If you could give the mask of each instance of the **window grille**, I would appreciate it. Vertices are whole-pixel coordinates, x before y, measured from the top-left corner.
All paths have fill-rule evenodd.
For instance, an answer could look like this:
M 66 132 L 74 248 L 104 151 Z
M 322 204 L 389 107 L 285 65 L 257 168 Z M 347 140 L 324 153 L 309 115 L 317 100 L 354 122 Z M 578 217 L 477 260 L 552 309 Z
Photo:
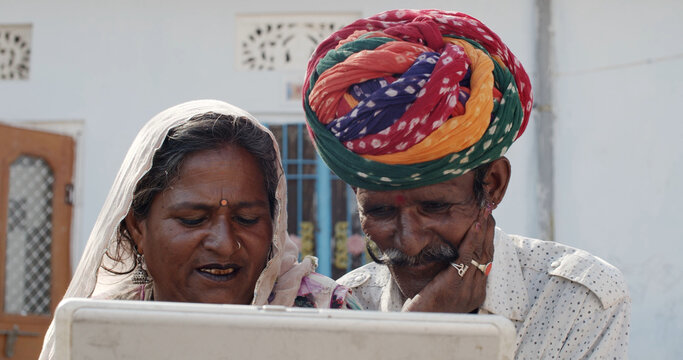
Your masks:
M 283 165 L 287 181 L 288 191 L 287 209 L 288 213 L 288 232 L 300 245 L 302 255 L 315 255 L 319 257 L 319 272 L 325 275 L 337 278 L 354 268 L 363 265 L 369 257 L 362 251 L 358 251 L 357 243 L 362 240 L 355 195 L 350 187 L 330 172 L 326 166 L 318 157 L 313 146 L 307 137 L 305 124 L 301 123 L 268 126 L 280 145 Z M 325 196 L 324 191 L 328 191 L 332 199 L 328 217 L 318 219 L 318 200 Z M 318 249 L 327 240 L 331 251 L 322 253 Z M 319 186 L 321 181 L 329 181 L 329 187 Z M 356 246 L 348 246 L 348 240 L 355 241 Z M 328 234 L 329 238 L 321 238 L 320 234 Z
M 308 59 L 318 44 L 338 29 L 358 18 L 359 14 L 279 14 L 275 15 L 238 15 L 236 19 L 237 31 L 236 30 L 238 48 L 236 52 L 237 56 L 237 68 L 243 70 L 269 71 L 276 70 L 289 70 L 301 72 L 306 66 Z
M 22 155 L 10 165 L 9 178 L 9 196 L 7 229 L 4 313 L 26 315 L 50 315 L 52 222 L 52 205 L 54 177 L 51 168 L 42 158 Z
M 27 80 L 29 77 L 31 49 L 31 41 L 32 27 L 29 25 L 0 25 L 0 80 Z

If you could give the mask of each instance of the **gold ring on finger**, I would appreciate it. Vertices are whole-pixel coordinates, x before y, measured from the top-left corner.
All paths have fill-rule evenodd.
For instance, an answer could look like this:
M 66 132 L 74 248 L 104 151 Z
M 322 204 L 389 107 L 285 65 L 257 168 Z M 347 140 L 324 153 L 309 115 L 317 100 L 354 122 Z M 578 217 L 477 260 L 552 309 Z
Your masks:
M 468 265 L 452 263 L 449 264 L 454 267 L 457 271 L 459 276 L 462 278 L 467 270 L 468 270 Z
M 488 276 L 491 270 L 492 266 L 492 262 L 490 262 L 486 264 L 480 264 L 476 261 L 475 260 L 471 260 L 471 264 L 478 268 L 485 276 Z

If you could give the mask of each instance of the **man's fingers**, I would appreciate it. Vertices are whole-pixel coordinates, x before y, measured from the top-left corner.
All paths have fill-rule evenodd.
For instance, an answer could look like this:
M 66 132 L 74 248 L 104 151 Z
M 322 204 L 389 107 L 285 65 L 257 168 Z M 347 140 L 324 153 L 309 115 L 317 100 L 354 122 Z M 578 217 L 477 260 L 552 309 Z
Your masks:
M 495 229 L 495 221 L 488 210 L 482 209 L 477 218 L 468 230 L 458 248 L 458 258 L 449 266 L 439 273 L 412 299 L 404 305 L 403 311 L 435 311 L 458 312 L 469 312 L 478 308 L 483 304 L 486 294 L 486 277 L 483 271 L 473 264 L 472 260 L 484 265 L 493 260 L 493 240 Z
M 471 260 L 482 262 L 479 260 L 484 251 L 484 245 L 485 241 L 488 236 L 489 229 L 488 218 L 491 218 L 485 210 L 481 209 L 479 212 L 477 217 L 468 230 L 458 248 L 458 252 L 459 256 L 458 261 L 463 262 L 469 265 Z
M 479 260 L 475 259 L 482 264 L 486 264 L 493 261 L 494 246 L 495 226 L 496 223 L 494 217 L 490 215 L 486 221 L 487 227 L 482 244 L 482 251 Z

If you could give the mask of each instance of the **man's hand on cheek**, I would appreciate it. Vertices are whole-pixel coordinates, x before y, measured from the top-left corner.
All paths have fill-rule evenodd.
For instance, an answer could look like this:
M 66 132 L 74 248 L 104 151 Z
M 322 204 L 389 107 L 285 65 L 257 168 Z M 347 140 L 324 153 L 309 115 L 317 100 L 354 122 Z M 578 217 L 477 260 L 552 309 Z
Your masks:
M 458 249 L 458 259 L 453 263 L 468 266 L 462 277 L 454 266 L 449 266 L 438 274 L 416 295 L 412 299 L 408 299 L 404 305 L 402 311 L 443 312 L 468 313 L 479 308 L 484 301 L 486 294 L 486 275 L 470 263 L 473 259 L 480 264 L 486 264 L 493 260 L 493 238 L 495 226 L 495 221 L 488 211 L 484 211 L 472 225 L 465 236 Z

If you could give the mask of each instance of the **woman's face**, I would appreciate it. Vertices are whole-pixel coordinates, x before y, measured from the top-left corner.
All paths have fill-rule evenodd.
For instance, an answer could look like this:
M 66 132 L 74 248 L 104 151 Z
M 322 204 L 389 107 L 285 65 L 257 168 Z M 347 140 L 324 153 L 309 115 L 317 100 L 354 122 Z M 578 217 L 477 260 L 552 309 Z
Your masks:
M 211 303 L 249 304 L 252 300 L 255 283 L 265 266 L 272 239 L 273 229 L 263 175 L 254 156 L 238 145 L 227 145 L 218 149 L 201 151 L 189 154 L 183 161 L 178 178 L 166 189 L 155 196 L 147 217 L 143 220 L 135 220 L 131 215 L 125 220 L 154 281 L 154 300 Z

